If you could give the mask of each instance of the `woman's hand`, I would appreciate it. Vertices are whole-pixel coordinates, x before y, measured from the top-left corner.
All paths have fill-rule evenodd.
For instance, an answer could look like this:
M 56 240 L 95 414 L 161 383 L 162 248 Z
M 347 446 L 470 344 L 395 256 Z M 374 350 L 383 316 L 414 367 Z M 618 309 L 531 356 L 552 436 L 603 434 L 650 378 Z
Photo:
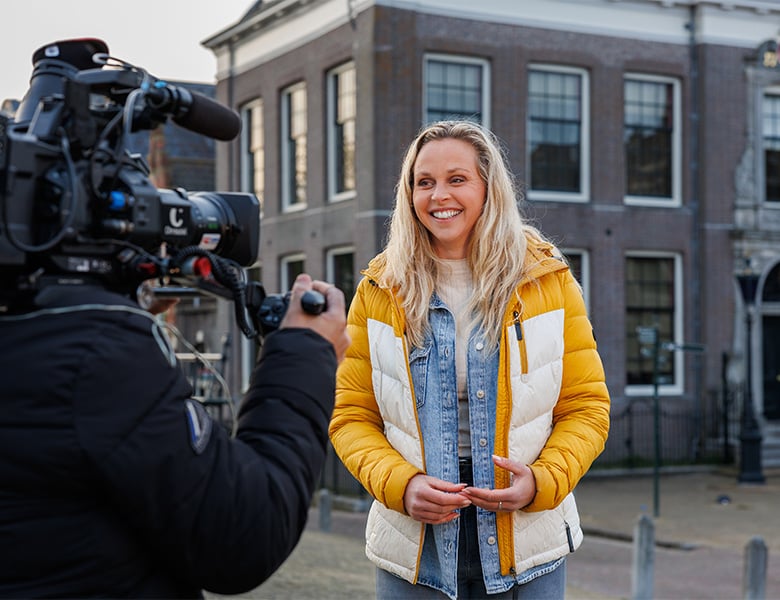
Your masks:
M 460 494 L 468 499 L 475 505 L 484 509 L 496 512 L 507 511 L 516 511 L 528 505 L 533 499 L 536 493 L 536 483 L 532 470 L 525 464 L 494 455 L 493 460 L 495 465 L 510 472 L 510 487 L 502 489 L 484 489 L 471 486 L 464 489 Z
M 422 474 L 413 476 L 407 485 L 404 495 L 404 506 L 409 516 L 418 521 L 428 524 L 442 524 L 456 519 L 459 515 L 458 510 L 471 504 L 470 500 L 459 493 L 466 487 L 466 483 L 452 483 Z

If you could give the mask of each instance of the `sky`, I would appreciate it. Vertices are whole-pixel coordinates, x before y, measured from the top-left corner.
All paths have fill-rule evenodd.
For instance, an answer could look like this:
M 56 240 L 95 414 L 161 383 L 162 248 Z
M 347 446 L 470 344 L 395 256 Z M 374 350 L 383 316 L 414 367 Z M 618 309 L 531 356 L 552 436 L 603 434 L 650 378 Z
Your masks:
M 21 0 L 4 7 L 0 44 L 0 101 L 11 98 L 21 99 L 27 90 L 32 72 L 32 54 L 40 47 L 54 41 L 73 38 L 90 37 L 102 39 L 108 46 L 111 55 L 145 69 L 158 79 L 215 83 L 216 59 L 213 53 L 200 44 L 203 40 L 236 23 L 253 4 L 252 0 Z

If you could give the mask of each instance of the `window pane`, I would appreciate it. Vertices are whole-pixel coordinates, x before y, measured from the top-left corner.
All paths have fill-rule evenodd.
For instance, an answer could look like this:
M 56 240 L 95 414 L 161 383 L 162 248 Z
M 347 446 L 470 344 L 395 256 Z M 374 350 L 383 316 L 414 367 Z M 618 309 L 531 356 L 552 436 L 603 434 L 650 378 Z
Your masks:
M 627 385 L 652 385 L 654 369 L 652 354 L 647 351 L 639 341 L 637 327 L 657 327 L 660 342 L 674 341 L 675 287 L 673 258 L 636 257 L 627 257 L 626 262 L 626 280 L 625 284 L 626 310 Z M 673 383 L 675 379 L 674 360 L 661 361 L 659 370 L 660 381 L 664 383 Z
M 533 70 L 529 74 L 528 120 L 530 163 L 530 177 L 531 189 L 537 191 L 553 191 L 579 193 L 581 189 L 582 81 L 580 74 Z
M 251 117 L 250 152 L 252 155 L 254 193 L 262 200 L 264 192 L 264 135 L 263 112 L 263 106 L 262 102 L 258 102 L 253 107 L 251 111 Z
M 780 202 L 780 96 L 774 95 L 765 95 L 763 105 L 763 133 L 765 180 L 765 202 Z
M 482 122 L 483 114 L 483 67 L 477 64 L 452 62 L 433 59 L 428 59 L 426 63 L 427 72 L 426 83 L 427 122 L 448 119 L 468 119 L 478 122 Z
M 627 79 L 624 84 L 625 105 L 624 110 L 624 150 L 625 154 L 627 195 L 672 198 L 673 122 L 673 102 L 674 88 L 671 83 L 644 81 Z
M 306 107 L 306 87 L 298 86 L 285 92 L 284 99 L 284 114 L 283 131 L 285 135 L 283 139 L 283 159 L 282 163 L 283 175 L 283 205 L 290 206 L 306 202 L 307 191 L 306 187 L 307 173 L 307 130 Z
M 354 265 L 354 254 L 350 252 L 346 253 L 330 254 L 333 281 L 331 282 L 344 293 L 347 307 L 348 309 L 355 290 Z
M 331 92 L 329 114 L 332 120 L 330 128 L 332 139 L 329 140 L 330 164 L 329 176 L 332 180 L 330 187 L 330 194 L 338 194 L 355 189 L 355 156 L 356 134 L 356 74 L 354 66 L 349 66 L 331 73 L 330 88 Z
M 570 269 L 572 273 L 575 278 L 581 285 L 583 284 L 582 277 L 582 255 L 577 253 L 567 253 L 566 258 L 569 264 Z
M 282 261 L 280 289 L 286 292 L 291 289 L 293 283 L 298 275 L 304 272 L 304 258 L 292 258 L 294 259 L 283 258 Z
M 242 131 L 245 132 L 242 137 L 241 183 L 242 191 L 252 192 L 258 196 L 262 207 L 264 192 L 264 160 L 265 156 L 264 145 L 263 101 L 259 99 L 245 106 L 242 112 Z

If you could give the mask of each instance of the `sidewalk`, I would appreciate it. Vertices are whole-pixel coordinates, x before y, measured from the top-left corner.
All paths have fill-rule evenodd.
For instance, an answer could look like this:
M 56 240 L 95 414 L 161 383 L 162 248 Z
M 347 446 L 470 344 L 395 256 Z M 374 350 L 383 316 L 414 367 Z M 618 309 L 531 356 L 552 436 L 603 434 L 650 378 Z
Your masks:
M 658 517 L 654 519 L 656 543 L 661 545 L 680 548 L 704 546 L 741 549 L 754 536 L 762 536 L 771 554 L 780 555 L 780 469 L 764 471 L 766 482 L 760 485 L 742 484 L 737 482 L 738 472 L 734 468 L 674 474 L 663 474 L 659 479 Z M 643 514 L 654 517 L 654 478 L 650 476 L 608 476 L 595 473 L 584 478 L 577 487 L 575 494 L 580 510 L 582 527 L 589 534 L 630 540 L 639 517 Z
M 736 469 L 706 471 L 662 475 L 658 481 L 658 517 L 653 519 L 656 544 L 655 557 L 654 598 L 676 600 L 691 599 L 734 600 L 742 598 L 745 548 L 753 536 L 759 536 L 767 546 L 766 600 L 780 600 L 780 470 L 764 470 L 766 483 L 761 485 L 738 484 Z M 594 473 L 585 478 L 575 491 L 586 536 L 584 544 L 568 561 L 568 598 L 631 598 L 634 529 L 642 514 L 654 517 L 655 480 L 652 476 L 610 477 Z
M 744 485 L 737 483 L 737 472 L 731 469 L 671 474 L 664 472 L 658 480 L 659 516 L 654 518 L 656 546 L 655 567 L 655 597 L 670 599 L 706 598 L 721 600 L 740 598 L 745 546 L 753 536 L 761 536 L 768 548 L 766 599 L 780 599 L 780 470 L 765 471 L 766 483 L 762 485 Z M 642 513 L 653 518 L 655 479 L 651 476 L 608 476 L 594 472 L 581 481 L 575 492 L 586 537 L 582 547 L 567 559 L 568 577 L 567 598 L 585 600 L 631 598 L 632 539 L 635 526 Z M 319 510 L 313 508 L 301 542 L 286 563 L 264 584 L 244 597 L 256 599 L 370 599 L 374 597 L 374 567 L 363 554 L 363 532 L 366 514 L 333 510 L 331 518 L 331 532 L 320 531 Z

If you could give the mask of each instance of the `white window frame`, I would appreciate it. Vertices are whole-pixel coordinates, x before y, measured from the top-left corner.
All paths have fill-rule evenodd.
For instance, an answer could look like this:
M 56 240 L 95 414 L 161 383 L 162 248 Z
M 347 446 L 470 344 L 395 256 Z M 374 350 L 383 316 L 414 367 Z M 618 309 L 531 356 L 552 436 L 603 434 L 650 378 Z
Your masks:
M 572 255 L 576 255 L 580 257 L 581 261 L 581 278 L 579 282 L 582 288 L 582 291 L 587 313 L 590 314 L 590 254 L 588 250 L 580 248 L 571 247 L 573 248 L 562 248 L 560 249 L 564 256 L 568 257 Z
M 264 206 L 264 188 L 259 195 L 256 186 L 256 180 L 257 162 L 249 163 L 254 160 L 254 152 L 251 145 L 254 128 L 251 116 L 255 109 L 259 108 L 262 113 L 264 109 L 263 98 L 256 98 L 242 106 L 240 112 L 242 124 L 240 142 L 240 188 L 242 192 L 254 193 L 258 196 L 262 217 Z M 263 179 L 265 182 L 265 166 L 263 161 L 261 167 L 263 171 Z M 263 156 L 265 156 L 265 142 L 263 138 Z M 265 126 L 263 122 L 263 137 L 265 134 Z
M 489 129 L 491 125 L 491 116 L 490 112 L 491 102 L 491 90 L 490 83 L 491 79 L 490 64 L 489 60 L 469 56 L 452 54 L 436 53 L 425 53 L 423 57 L 422 113 L 422 122 L 425 124 L 429 123 L 428 116 L 428 69 L 429 61 L 449 62 L 451 63 L 469 65 L 479 65 L 482 69 L 482 78 L 481 80 L 482 92 L 481 102 L 482 106 L 482 125 Z
M 279 264 L 280 270 L 279 274 L 280 286 L 280 290 L 284 293 L 289 290 L 290 290 L 294 281 L 288 281 L 288 271 L 287 266 L 289 263 L 301 261 L 304 263 L 304 267 L 305 269 L 306 257 L 305 253 L 296 253 L 282 256 L 279 260 Z
M 664 84 L 671 84 L 673 92 L 672 151 L 671 165 L 672 171 L 672 194 L 670 198 L 624 195 L 624 201 L 625 205 L 655 207 L 678 207 L 682 205 L 682 114 L 681 85 L 678 78 L 660 76 L 637 73 L 625 73 L 622 81 L 631 80 L 645 81 Z M 625 131 L 625 117 L 622 126 Z M 625 100 L 623 107 L 625 112 Z
M 333 262 L 334 257 L 352 253 L 353 257 L 355 253 L 355 247 L 350 245 L 351 246 L 340 246 L 331 248 L 326 251 L 326 277 L 329 282 L 334 282 L 335 278 L 335 272 Z
M 240 367 L 241 388 L 240 391 L 242 395 L 248 390 L 251 382 L 251 377 L 257 357 L 257 348 L 256 341 L 241 334 L 240 339 L 241 356 Z M 247 278 L 254 281 L 262 281 L 261 272 L 260 261 L 247 269 Z M 256 272 L 257 276 L 251 277 L 252 272 Z
M 334 257 L 350 254 L 353 256 L 353 262 L 354 264 L 355 250 L 355 246 L 340 246 L 331 248 L 326 251 L 326 280 L 336 285 L 335 269 L 334 266 Z M 356 291 L 357 282 L 357 278 L 354 279 L 354 289 L 350 291 L 353 293 Z M 352 277 L 355 277 L 354 272 Z
M 638 251 L 630 251 L 625 253 L 625 258 L 652 258 L 663 259 L 672 258 L 674 262 L 674 307 L 673 326 L 674 330 L 672 344 L 679 345 L 683 343 L 683 325 L 684 321 L 682 256 L 678 253 L 670 252 Z M 659 384 L 658 389 L 659 396 L 677 396 L 683 393 L 685 384 L 684 359 L 682 351 L 675 351 L 667 352 L 661 349 L 661 352 L 667 354 L 674 363 L 675 381 L 669 384 Z M 654 394 L 654 386 L 645 384 L 637 385 L 627 385 L 624 390 L 626 396 L 650 396 Z M 671 340 L 660 340 L 663 343 Z
M 291 94 L 303 88 L 306 96 L 306 83 L 302 81 L 282 89 L 280 110 L 281 120 L 281 150 L 280 154 L 281 162 L 281 182 L 282 212 L 285 213 L 301 211 L 307 209 L 307 200 L 293 202 L 294 190 L 291 189 L 290 182 L 291 170 L 296 167 L 290 161 L 288 149 L 290 130 L 290 110 L 289 106 Z M 306 141 L 308 154 L 308 116 L 307 114 L 306 127 Z M 306 175 L 308 179 L 308 167 Z
M 329 202 L 338 202 L 356 197 L 356 189 L 336 192 L 337 162 L 337 157 L 341 151 L 336 147 L 335 125 L 338 106 L 336 84 L 338 75 L 351 69 L 356 72 L 355 61 L 349 61 L 329 71 L 327 77 L 327 162 L 328 196 Z M 357 96 L 357 85 L 354 94 Z M 353 176 L 357 179 L 357 171 Z M 358 98 L 355 97 L 355 104 Z
M 780 210 L 780 202 L 767 201 L 766 188 L 766 177 L 765 148 L 764 141 L 765 135 L 763 123 L 763 106 L 767 96 L 771 96 L 780 99 L 780 86 L 775 85 L 764 87 L 761 91 L 761 106 L 758 117 L 758 123 L 760 142 L 760 156 L 757 161 L 758 179 L 759 180 L 758 187 L 762 207 L 771 210 Z
M 527 107 L 526 120 L 526 168 L 528 185 L 526 193 L 527 199 L 535 201 L 547 201 L 585 203 L 590 201 L 591 192 L 590 187 L 591 178 L 590 165 L 590 123 L 591 117 L 589 83 L 589 72 L 583 68 L 541 63 L 530 63 L 527 71 L 543 71 L 578 75 L 581 81 L 580 116 L 580 192 L 576 193 L 560 191 L 532 190 L 531 185 L 531 160 L 530 111 Z M 526 93 L 530 93 L 530 85 L 528 85 Z M 525 105 L 529 107 L 528 97 Z

